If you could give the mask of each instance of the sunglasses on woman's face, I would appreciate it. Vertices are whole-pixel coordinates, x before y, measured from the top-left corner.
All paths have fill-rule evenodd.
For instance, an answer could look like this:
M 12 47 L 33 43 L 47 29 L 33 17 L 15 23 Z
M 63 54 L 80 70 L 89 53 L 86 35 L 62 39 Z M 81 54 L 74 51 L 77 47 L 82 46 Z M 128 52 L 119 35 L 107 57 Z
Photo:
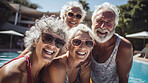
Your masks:
M 67 13 L 69 17 L 73 17 L 75 15 L 77 19 L 81 19 L 82 17 L 82 15 L 80 14 L 75 13 L 71 12 L 67 12 Z
M 82 42 L 82 40 L 78 39 L 73 39 L 72 41 L 72 45 L 76 46 L 80 46 Z M 86 46 L 90 48 L 92 48 L 94 46 L 94 42 L 92 41 L 86 40 L 85 43 Z M 83 40 L 83 42 L 84 42 L 84 41 Z
M 51 35 L 46 33 L 42 33 L 42 39 L 43 43 L 48 44 L 53 42 L 53 39 L 55 41 L 55 45 L 59 48 L 62 48 L 65 44 L 66 42 L 63 40 L 59 38 L 56 38 Z

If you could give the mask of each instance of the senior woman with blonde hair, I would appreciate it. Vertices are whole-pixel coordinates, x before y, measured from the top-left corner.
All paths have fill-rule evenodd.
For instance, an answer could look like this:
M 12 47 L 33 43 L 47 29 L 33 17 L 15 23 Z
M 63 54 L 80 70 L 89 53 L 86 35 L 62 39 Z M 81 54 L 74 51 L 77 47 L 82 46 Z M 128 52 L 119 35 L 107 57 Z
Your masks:
M 10 61 L 4 65 L 0 68 L 0 83 L 41 83 L 42 81 L 42 71 L 46 65 L 50 64 L 52 60 L 56 57 L 64 45 L 65 43 L 65 38 L 66 34 L 64 29 L 62 28 L 65 28 L 63 22 L 57 18 L 56 18 L 53 16 L 47 17 L 49 16 L 43 16 L 42 18 L 36 21 L 34 26 L 31 27 L 29 31 L 26 32 L 26 36 L 24 40 L 26 48 L 28 48 L 31 52 L 31 54 L 27 54 L 22 56 L 20 56 Z
M 71 2 L 67 2 L 62 8 L 60 14 L 61 19 L 66 23 L 69 28 L 70 29 L 77 26 L 79 24 L 80 24 L 81 21 L 82 23 L 86 15 L 86 11 L 84 10 L 82 5 L 80 5 L 82 4 L 77 1 L 69 1 Z
M 46 74 L 44 78 L 46 78 L 46 81 L 44 82 L 51 83 L 89 83 L 90 77 L 90 65 L 89 65 L 86 67 L 81 65 L 82 62 L 86 60 L 89 56 L 92 49 L 94 45 L 94 43 L 91 30 L 90 29 L 90 28 L 83 24 L 81 24 L 76 27 L 75 27 L 70 30 L 69 29 L 68 39 L 67 43 L 68 43 L 66 47 L 67 47 L 67 52 L 59 57 L 58 57 L 55 59 L 53 61 L 46 69 L 46 72 L 43 74 Z

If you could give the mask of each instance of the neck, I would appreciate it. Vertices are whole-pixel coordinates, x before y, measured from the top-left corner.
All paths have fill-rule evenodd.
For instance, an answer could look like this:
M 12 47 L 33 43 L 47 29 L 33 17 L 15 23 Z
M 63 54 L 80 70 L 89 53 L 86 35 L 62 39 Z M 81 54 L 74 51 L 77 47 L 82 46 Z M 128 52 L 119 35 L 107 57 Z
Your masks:
M 69 51 L 68 55 L 67 62 L 68 67 L 71 68 L 77 68 L 77 66 L 81 63 L 79 62 L 82 62 L 77 60 L 73 57 L 72 56 Z

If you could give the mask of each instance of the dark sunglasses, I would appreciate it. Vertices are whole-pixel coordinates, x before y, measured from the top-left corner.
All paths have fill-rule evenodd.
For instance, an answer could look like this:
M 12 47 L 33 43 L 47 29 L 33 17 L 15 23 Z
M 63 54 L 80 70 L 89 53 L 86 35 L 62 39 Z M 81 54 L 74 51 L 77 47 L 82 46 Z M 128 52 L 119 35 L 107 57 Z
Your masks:
M 82 15 L 80 14 L 75 13 L 71 12 L 67 12 L 67 13 L 69 17 L 73 17 L 75 15 L 77 19 L 81 19 L 82 17 Z
M 72 41 L 72 45 L 77 46 L 81 45 L 82 41 L 79 39 L 73 39 Z M 85 43 L 86 46 L 90 48 L 94 46 L 94 42 L 92 41 L 90 41 L 86 40 Z
M 46 33 L 42 33 L 42 39 L 43 43 L 48 44 L 53 42 L 53 39 L 55 41 L 55 45 L 59 48 L 62 48 L 65 44 L 66 42 L 63 40 L 59 38 L 56 38 L 51 35 Z

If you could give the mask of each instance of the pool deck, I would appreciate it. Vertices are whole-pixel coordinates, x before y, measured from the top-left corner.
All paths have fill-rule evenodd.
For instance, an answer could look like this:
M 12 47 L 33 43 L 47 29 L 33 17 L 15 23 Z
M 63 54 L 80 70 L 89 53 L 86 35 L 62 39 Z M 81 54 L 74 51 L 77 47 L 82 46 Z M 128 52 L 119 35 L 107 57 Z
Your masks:
M 133 60 L 135 60 L 143 62 L 148 63 L 148 59 L 146 59 L 142 57 L 133 56 Z

